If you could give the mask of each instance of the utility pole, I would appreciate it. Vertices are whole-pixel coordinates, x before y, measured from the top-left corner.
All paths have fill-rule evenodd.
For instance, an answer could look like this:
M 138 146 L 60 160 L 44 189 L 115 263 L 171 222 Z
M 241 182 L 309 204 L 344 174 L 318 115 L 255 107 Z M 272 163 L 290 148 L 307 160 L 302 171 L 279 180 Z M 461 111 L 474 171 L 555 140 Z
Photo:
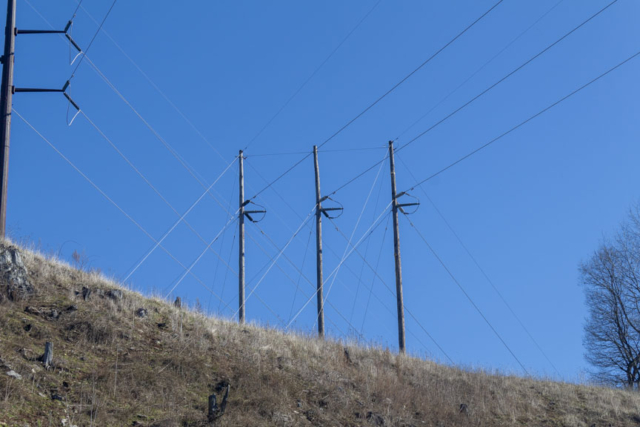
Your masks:
M 317 270 L 317 309 L 318 313 L 317 317 L 318 323 L 318 333 L 319 337 L 324 338 L 324 311 L 323 288 L 323 265 L 322 242 L 322 214 L 320 180 L 317 145 L 313 147 L 315 174 L 316 200 L 316 230 Z
M 322 215 L 330 219 L 336 218 L 330 216 L 327 212 L 336 211 L 342 211 L 343 207 L 338 207 L 322 208 L 322 202 L 331 198 L 329 196 L 321 197 L 320 180 L 318 153 L 317 146 L 313 147 L 315 175 L 316 201 L 316 224 L 317 276 L 317 308 L 318 334 L 320 338 L 324 338 L 325 333 L 324 328 L 324 307 L 323 284 L 323 260 L 322 237 Z
M 239 308 L 238 312 L 240 325 L 245 323 L 245 216 L 252 222 L 260 222 L 262 218 L 255 220 L 251 215 L 258 214 L 266 214 L 266 210 L 246 210 L 245 208 L 248 204 L 253 203 L 251 199 L 247 200 L 244 199 L 244 160 L 243 151 L 240 149 L 238 158 L 239 162 L 239 214 L 238 218 L 239 230 L 239 272 L 238 276 L 239 280 Z
M 399 345 L 399 351 L 404 354 L 406 352 L 405 341 L 405 333 L 404 310 L 403 297 L 402 278 L 399 231 L 398 216 L 398 211 L 399 207 L 397 202 L 396 187 L 396 179 L 393 141 L 389 141 L 389 152 L 391 180 L 392 204 L 393 227 L 394 233 L 394 249 L 395 271 L 397 303 L 398 323 Z
M 246 204 L 244 197 L 244 181 L 243 152 L 241 149 L 239 152 L 239 232 L 239 313 L 239 323 L 242 324 L 245 322 L 245 238 L 244 234 L 245 228 L 245 215 L 244 208 Z
M 2 168 L 0 176 L 0 238 L 4 240 L 6 233 L 5 227 L 6 223 L 8 176 L 10 137 L 11 116 L 12 110 L 12 98 L 15 40 L 16 0 L 8 0 L 7 7 L 7 15 L 5 33 L 4 53 L 2 57 L 3 70 L 1 87 L 0 92 L 0 109 L 3 116 L 0 125 L 0 164 Z

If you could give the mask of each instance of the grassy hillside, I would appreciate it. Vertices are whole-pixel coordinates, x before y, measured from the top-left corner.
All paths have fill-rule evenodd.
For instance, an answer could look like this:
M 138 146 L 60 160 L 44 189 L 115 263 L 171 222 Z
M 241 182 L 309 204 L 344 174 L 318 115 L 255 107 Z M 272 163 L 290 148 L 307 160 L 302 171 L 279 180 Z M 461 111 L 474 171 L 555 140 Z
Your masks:
M 518 425 L 545 426 L 640 426 L 640 396 L 629 392 L 461 370 L 418 359 L 399 356 L 383 349 L 348 346 L 348 356 L 344 345 L 210 318 L 126 290 L 96 274 L 76 270 L 55 260 L 20 249 L 29 283 L 19 283 L 20 261 L 15 262 L 15 247 L 0 244 L 0 417 L 0 426 L 206 426 L 208 395 L 217 394 L 219 404 L 228 384 L 229 396 L 225 412 L 214 421 L 218 426 L 485 426 Z M 53 342 L 54 354 L 52 366 L 47 369 L 40 360 L 46 341 Z M 83 288 L 92 290 L 86 301 L 83 295 Z

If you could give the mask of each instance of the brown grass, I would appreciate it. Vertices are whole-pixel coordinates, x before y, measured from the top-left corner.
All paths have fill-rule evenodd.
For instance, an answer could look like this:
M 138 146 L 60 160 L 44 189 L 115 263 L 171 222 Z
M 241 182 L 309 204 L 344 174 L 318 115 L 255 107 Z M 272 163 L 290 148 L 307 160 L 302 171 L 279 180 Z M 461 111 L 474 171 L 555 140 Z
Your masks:
M 443 366 L 429 361 L 394 354 L 386 349 L 349 345 L 350 361 L 345 355 L 344 344 L 248 325 L 244 326 L 205 316 L 122 288 L 99 274 L 79 271 L 52 258 L 24 250 L 24 260 L 38 293 L 26 301 L 0 303 L 0 426 L 61 426 L 64 418 L 69 426 L 206 426 L 207 397 L 214 392 L 220 396 L 227 383 L 232 387 L 226 412 L 215 424 L 222 426 L 373 425 L 396 426 L 627 426 L 640 425 L 640 395 L 626 391 L 492 374 Z M 54 342 L 54 367 L 48 371 L 35 359 L 42 354 L 45 341 Z M 99 297 L 97 290 L 122 289 L 126 296 L 120 301 Z M 86 302 L 78 294 L 84 285 L 93 289 L 92 298 Z M 9 378 L 5 364 L 23 376 L 21 380 Z M 137 308 L 147 308 L 149 316 L 143 320 L 135 315 Z M 56 321 L 46 314 L 54 309 L 62 313 Z M 42 314 L 25 313 L 26 306 L 37 308 Z M 67 310 L 73 304 L 78 310 Z

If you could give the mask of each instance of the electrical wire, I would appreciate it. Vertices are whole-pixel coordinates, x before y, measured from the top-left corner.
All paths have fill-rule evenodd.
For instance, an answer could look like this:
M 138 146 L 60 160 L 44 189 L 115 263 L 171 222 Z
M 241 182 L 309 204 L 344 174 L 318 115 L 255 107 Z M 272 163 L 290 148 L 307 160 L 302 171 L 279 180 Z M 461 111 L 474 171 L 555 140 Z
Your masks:
M 507 308 L 536 347 L 556 373 L 561 378 L 561 374 L 544 350 L 533 336 L 520 318 L 493 282 L 467 246 L 462 240 L 458 233 L 454 230 L 452 226 L 424 189 L 423 187 L 419 187 L 431 205 L 464 250 Z M 416 180 L 414 175 L 400 156 L 395 156 L 405 168 L 412 178 Z
M 404 216 L 412 227 L 423 241 L 432 253 L 454 282 L 462 292 L 492 331 L 520 366 L 526 375 L 530 375 L 525 367 L 509 346 L 473 300 L 443 261 L 419 230 L 408 217 Z
M 228 221 L 209 244 L 201 253 L 192 263 L 175 284 L 171 289 L 165 298 L 166 300 L 169 296 L 183 280 L 191 271 L 194 266 L 199 262 L 204 255 L 220 236 L 225 229 L 232 223 L 238 219 L 234 218 Z
M 293 314 L 293 311 L 298 294 L 300 281 L 302 277 L 302 272 L 304 268 L 306 261 L 308 250 L 313 230 L 310 226 L 309 234 L 306 247 L 304 253 L 302 263 L 300 269 L 300 273 L 296 285 L 296 290 L 294 294 L 294 298 L 293 298 L 289 314 L 289 319 L 290 321 Z
M 395 151 L 399 152 L 455 115 L 496 87 L 527 66 L 541 56 L 597 17 L 616 3 L 619 0 L 614 0 L 611 2 L 558 39 L 517 67 L 506 75 L 484 90 L 461 106 L 409 141 Z
M 333 276 L 339 270 L 341 266 L 350 256 L 362 242 L 370 236 L 381 223 L 379 220 L 386 212 L 391 205 L 391 203 L 387 205 L 380 215 L 363 235 L 355 245 L 352 245 L 353 249 L 343 257 L 341 261 L 332 271 L 326 278 L 323 283 L 322 287 L 318 288 L 310 298 L 306 302 L 303 306 L 297 313 L 287 326 L 287 329 L 302 312 L 311 301 L 316 295 L 320 289 L 324 288 L 324 286 Z M 351 327 L 356 331 L 358 329 Z M 345 317 L 345 321 L 347 321 Z
M 227 211 L 231 212 L 231 205 L 233 197 L 237 184 L 235 179 L 233 179 L 231 187 L 231 192 L 229 198 L 229 202 L 227 206 Z M 213 282 L 212 288 L 215 288 L 215 284 L 217 279 L 220 262 L 216 262 L 216 266 L 214 271 Z M 224 246 L 226 235 L 226 230 L 222 237 L 220 245 L 220 251 Z M 233 250 L 233 246 L 235 242 L 236 232 L 234 228 L 234 233 L 233 235 L 231 251 Z M 223 284 L 223 291 L 225 285 L 227 276 L 229 269 L 225 270 L 225 276 Z M 210 305 L 210 301 L 209 299 L 208 312 Z
M 602 13 L 619 0 L 614 0 L 604 7 L 555 41 L 529 59 L 496 82 L 481 92 L 470 100 L 418 135 L 396 149 L 396 153 L 402 150 L 458 113 L 497 86 L 512 76 L 572 34 Z M 330 195 L 333 195 L 357 180 L 376 167 L 380 163 L 375 163 L 333 191 Z
M 307 85 L 324 66 L 342 46 L 380 4 L 382 0 L 378 0 L 373 6 L 351 30 L 331 52 L 313 72 L 284 103 L 279 109 L 266 123 L 249 142 L 244 148 L 245 152 L 255 141 L 280 114 L 290 103 Z
M 225 291 L 228 274 L 228 272 L 231 270 L 237 277 L 237 273 L 229 268 L 225 270 L 225 276 L 223 281 L 223 285 L 221 293 L 221 297 L 224 297 L 224 291 Z M 228 259 L 228 263 L 232 262 L 231 261 L 231 257 L 233 253 L 234 246 L 236 238 L 236 233 L 234 230 L 234 235 L 232 240 L 232 244 L 230 250 Z M 220 308 L 222 301 L 220 301 L 218 307 L 218 313 L 220 313 Z
M 169 229 L 147 254 L 143 258 L 133 269 L 126 277 L 123 282 L 125 282 L 129 279 L 157 248 L 169 235 L 199 203 L 209 192 L 214 185 L 219 181 L 230 168 L 234 164 L 230 163 L 227 167 L 212 183 L 190 207 L 182 215 Z M 207 251 L 213 243 L 212 241 L 207 247 Z
M 294 279 L 276 262 L 275 265 L 296 288 L 296 292 L 300 292 L 305 298 L 307 295 L 304 291 Z M 258 271 L 261 271 L 267 267 L 270 262 L 274 262 L 274 256 L 270 255 L 263 246 L 258 243 L 248 231 L 247 234 L 256 245 L 270 260 Z M 303 278 L 311 285 L 311 283 L 307 277 L 303 274 L 302 269 L 297 267 L 293 261 L 287 257 L 283 251 L 282 257 L 299 273 L 299 276 Z M 272 245 L 279 254 L 281 250 L 275 243 L 263 230 L 257 227 L 260 232 Z M 338 325 L 330 319 L 326 319 L 343 335 L 347 336 Z M 330 305 L 336 311 L 338 309 Z M 253 283 L 253 278 L 249 281 Z M 286 324 L 282 325 L 286 328 Z
M 82 109 L 81 113 L 92 126 L 125 161 L 144 181 L 160 198 L 174 213 L 180 217 L 181 214 L 177 210 L 142 173 L 122 152 L 113 142 L 88 116 Z M 207 243 L 197 230 L 183 218 L 183 222 L 203 243 Z M 216 251 L 211 248 L 211 250 L 218 258 L 220 260 L 224 261 Z
M 357 230 L 361 220 L 369 201 L 379 177 L 384 163 L 382 163 L 378 171 L 371 187 L 366 198 L 360 213 L 350 237 L 345 248 L 343 255 L 343 259 L 339 265 L 342 265 L 345 256 L 348 250 L 352 240 Z M 328 299 L 334 284 L 339 272 L 339 268 L 333 277 L 330 285 L 324 298 L 325 304 Z
M 76 17 L 77 13 L 81 6 L 83 2 L 83 0 L 80 0 L 77 5 L 77 6 L 74 11 L 72 17 L 71 16 L 70 21 L 74 21 L 72 20 Z
M 83 54 L 68 80 L 72 80 L 76 72 L 86 57 L 88 52 L 107 19 L 111 13 L 117 2 L 117 0 L 114 0 L 105 16 L 100 24 L 98 29 L 95 33 L 90 42 L 88 46 L 83 52 Z M 80 6 L 78 4 L 78 9 Z
M 362 283 L 361 278 L 363 274 L 365 266 L 364 261 L 361 266 L 360 272 L 358 276 L 358 282 L 350 316 L 350 321 L 352 321 L 355 310 L 356 305 L 358 298 L 360 287 Z M 372 214 L 371 220 L 373 220 L 376 212 L 378 208 L 383 186 L 380 184 L 378 191 L 375 204 L 373 209 Z M 371 241 L 372 240 L 368 239 L 365 249 L 364 258 L 367 257 Z M 362 331 L 362 328 L 359 330 Z
M 403 302 L 403 310 L 410 315 L 418 325 L 428 337 L 436 346 L 441 352 L 449 361 L 452 365 L 454 364 L 453 360 L 432 335 L 428 331 L 417 318 L 407 306 Z M 372 266 L 363 256 L 357 249 L 357 247 L 353 247 L 355 252 L 364 262 L 385 287 L 394 298 L 396 298 L 396 295 L 394 291 L 386 282 L 383 277 L 378 274 L 377 269 Z M 342 233 L 336 226 L 336 228 L 345 240 L 347 240 L 347 236 Z M 373 293 L 377 300 L 382 303 L 375 293 Z M 386 308 L 390 311 L 386 305 L 382 304 Z
M 409 191 L 413 190 L 472 156 L 481 151 L 528 123 L 580 92 L 591 85 L 624 65 L 640 55 L 640 50 L 629 57 L 585 84 L 576 89 L 567 95 L 561 98 L 525 120 L 493 139 L 450 164 L 434 173 L 428 177 L 418 182 L 411 187 Z
M 280 257 L 300 231 L 305 224 L 312 216 L 315 210 L 315 205 L 305 219 L 296 230 L 294 233 L 277 255 L 274 260 L 258 282 L 252 289 L 248 295 L 246 296 L 245 301 L 241 302 L 240 308 L 236 311 L 232 317 L 235 317 L 241 309 L 242 309 L 261 283 Z
M 318 153 L 333 153 L 352 152 L 371 151 L 375 150 L 386 149 L 386 146 L 380 146 L 378 147 L 372 147 L 352 148 L 340 149 L 322 150 L 318 150 Z M 293 155 L 308 154 L 308 151 L 298 151 L 296 152 L 290 152 L 270 153 L 266 153 L 252 154 L 246 157 L 267 157 L 276 156 Z
M 388 224 L 392 216 L 388 216 L 380 247 L 379 253 L 377 259 L 375 268 L 374 275 L 372 282 L 363 317 L 361 325 L 360 331 L 362 334 L 364 330 L 364 326 L 370 304 L 372 294 L 376 279 L 378 275 L 378 270 L 380 262 L 386 236 L 388 229 Z M 354 308 L 355 306 L 356 299 L 354 300 Z M 363 269 L 365 264 L 363 260 Z M 366 260 L 366 252 L 364 258 Z
M 465 80 L 453 90 L 450 92 L 438 102 L 424 114 L 398 135 L 394 141 L 398 141 L 402 136 L 420 122 L 461 88 L 496 59 L 545 18 L 561 4 L 565 0 L 559 0 L 532 24 L 528 27 L 510 42 L 502 49 L 473 73 Z
M 158 93 L 181 117 L 218 156 L 226 165 L 228 162 L 215 147 L 202 133 L 193 123 L 168 97 L 142 69 L 124 50 L 106 30 L 102 27 L 101 31 L 114 45 L 123 55 L 138 71 Z M 82 8 L 83 12 L 97 25 L 100 23 L 83 7 Z
M 479 22 L 488 15 L 505 0 L 500 0 L 489 9 L 433 54 L 378 98 L 329 137 L 317 146 L 321 148 L 333 139 L 370 110 L 381 101 L 389 95 L 416 73 L 430 62 Z M 257 197 L 294 169 L 311 155 L 311 152 L 295 163 L 279 176 L 250 199 L 253 199 Z
M 438 50 L 408 74 L 381 96 L 356 116 L 348 122 L 336 132 L 318 146 L 320 148 L 330 141 L 365 114 L 372 108 L 394 91 L 411 77 L 434 59 L 479 22 L 488 15 L 505 0 L 499 0 L 489 9 Z
M 66 162 L 77 172 L 95 189 L 108 201 L 115 207 L 130 221 L 150 239 L 155 243 L 157 243 L 156 239 L 111 198 L 72 162 L 52 143 L 41 133 L 14 108 L 13 112 L 44 141 Z M 164 246 L 160 245 L 160 248 L 173 260 L 186 271 L 187 267 L 181 262 L 169 251 Z M 220 297 L 216 294 L 205 285 L 203 281 L 192 272 L 189 273 L 206 289 L 218 298 Z

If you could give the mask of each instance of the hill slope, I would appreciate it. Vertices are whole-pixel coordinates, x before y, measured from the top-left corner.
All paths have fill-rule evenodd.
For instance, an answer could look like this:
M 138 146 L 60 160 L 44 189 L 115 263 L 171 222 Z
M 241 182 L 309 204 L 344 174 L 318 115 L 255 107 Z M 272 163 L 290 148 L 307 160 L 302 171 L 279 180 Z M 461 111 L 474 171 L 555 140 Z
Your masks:
M 410 357 L 401 357 L 386 350 L 363 348 L 318 340 L 209 318 L 126 290 L 94 273 L 78 271 L 57 261 L 6 243 L 0 246 L 0 426 L 194 426 L 207 425 L 208 395 L 217 394 L 219 407 L 228 385 L 229 395 L 224 413 L 213 422 L 221 426 L 310 426 L 318 425 L 439 426 L 488 426 L 511 425 L 553 426 L 617 426 L 640 425 L 640 396 L 630 392 L 465 371 Z M 47 341 L 53 343 L 53 362 L 47 370 L 40 359 Z

